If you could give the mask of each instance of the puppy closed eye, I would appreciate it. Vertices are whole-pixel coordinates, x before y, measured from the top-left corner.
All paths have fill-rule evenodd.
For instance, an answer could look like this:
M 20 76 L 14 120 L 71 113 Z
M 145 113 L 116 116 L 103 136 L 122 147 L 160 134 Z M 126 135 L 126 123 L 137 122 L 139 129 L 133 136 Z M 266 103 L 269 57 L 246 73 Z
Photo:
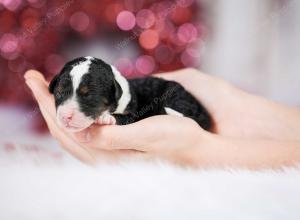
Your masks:
M 80 86 L 79 93 L 84 96 L 88 96 L 89 94 L 89 88 L 86 86 L 82 86 L 81 88 Z
M 58 86 L 55 91 L 55 96 L 58 98 L 62 98 L 62 97 L 64 94 L 63 87 L 62 86 Z

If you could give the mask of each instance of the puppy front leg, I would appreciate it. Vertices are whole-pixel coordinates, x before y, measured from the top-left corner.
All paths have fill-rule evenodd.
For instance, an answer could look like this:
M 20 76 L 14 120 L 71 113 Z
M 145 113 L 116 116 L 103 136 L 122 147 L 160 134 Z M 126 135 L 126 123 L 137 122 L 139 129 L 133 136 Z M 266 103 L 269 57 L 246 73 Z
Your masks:
M 95 122 L 96 124 L 103 125 L 115 125 L 117 121 L 116 122 L 116 118 L 107 112 L 105 112 L 97 118 Z

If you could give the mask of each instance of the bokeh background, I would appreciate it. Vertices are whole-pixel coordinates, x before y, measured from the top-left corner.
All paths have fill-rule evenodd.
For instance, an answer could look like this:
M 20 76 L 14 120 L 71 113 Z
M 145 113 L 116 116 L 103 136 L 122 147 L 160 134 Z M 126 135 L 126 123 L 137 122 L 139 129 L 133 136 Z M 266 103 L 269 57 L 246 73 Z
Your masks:
M 76 57 L 89 55 L 98 57 L 116 66 L 127 78 L 141 77 L 158 72 L 170 71 L 187 67 L 196 67 L 207 73 L 219 76 L 250 92 L 291 105 L 300 106 L 300 43 L 300 2 L 295 0 L 165 0 L 161 1 L 151 0 L 100 0 L 90 1 L 68 0 L 0 0 L 0 121 L 2 129 L 22 122 L 31 124 L 37 131 L 44 131 L 45 126 L 30 92 L 24 84 L 23 75 L 27 69 L 38 69 L 49 79 L 61 69 L 65 62 Z M 22 114 L 19 118 L 11 116 L 16 114 Z
M 141 77 L 158 72 L 170 71 L 187 67 L 195 67 L 206 73 L 218 76 L 247 91 L 290 105 L 300 107 L 300 0 L 91 0 L 0 0 L 0 202 L 0 220 L 9 219 L 102 219 L 134 219 L 235 219 L 239 216 L 250 219 L 299 219 L 299 192 L 300 174 L 298 170 L 284 168 L 279 172 L 265 170 L 261 172 L 244 171 L 226 168 L 225 170 L 181 169 L 166 164 L 160 161 L 154 166 L 126 159 L 123 163 L 116 165 L 104 164 L 95 170 L 83 165 L 61 147 L 49 134 L 30 91 L 25 86 L 23 76 L 27 69 L 36 69 L 42 72 L 49 81 L 59 71 L 66 61 L 79 56 L 96 56 L 114 65 L 127 77 Z

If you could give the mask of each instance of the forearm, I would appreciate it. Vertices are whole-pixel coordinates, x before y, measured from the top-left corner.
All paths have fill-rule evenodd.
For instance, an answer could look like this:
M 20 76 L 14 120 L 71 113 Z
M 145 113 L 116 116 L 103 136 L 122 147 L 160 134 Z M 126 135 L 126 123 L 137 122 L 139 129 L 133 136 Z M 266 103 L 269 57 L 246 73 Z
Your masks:
M 243 104 L 248 110 L 242 113 L 241 120 L 245 127 L 252 127 L 256 137 L 267 138 L 278 140 L 300 141 L 300 109 L 298 108 L 288 106 L 268 100 L 264 98 L 246 93 L 245 92 L 241 95 L 241 99 L 245 100 Z
M 253 169 L 274 168 L 279 168 L 283 166 L 291 166 L 300 163 L 300 141 L 277 141 L 264 139 L 250 140 L 246 139 L 230 138 L 210 134 L 202 140 L 199 146 L 192 155 L 193 155 L 193 161 L 197 166 L 202 167 L 241 167 Z

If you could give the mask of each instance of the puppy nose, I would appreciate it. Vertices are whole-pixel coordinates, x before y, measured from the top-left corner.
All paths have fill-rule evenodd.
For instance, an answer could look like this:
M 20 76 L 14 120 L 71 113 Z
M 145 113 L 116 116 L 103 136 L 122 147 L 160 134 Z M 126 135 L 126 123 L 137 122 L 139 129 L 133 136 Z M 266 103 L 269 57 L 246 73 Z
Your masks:
M 62 118 L 64 122 L 69 123 L 71 121 L 72 121 L 73 116 L 73 112 L 70 112 L 70 113 L 63 115 Z

